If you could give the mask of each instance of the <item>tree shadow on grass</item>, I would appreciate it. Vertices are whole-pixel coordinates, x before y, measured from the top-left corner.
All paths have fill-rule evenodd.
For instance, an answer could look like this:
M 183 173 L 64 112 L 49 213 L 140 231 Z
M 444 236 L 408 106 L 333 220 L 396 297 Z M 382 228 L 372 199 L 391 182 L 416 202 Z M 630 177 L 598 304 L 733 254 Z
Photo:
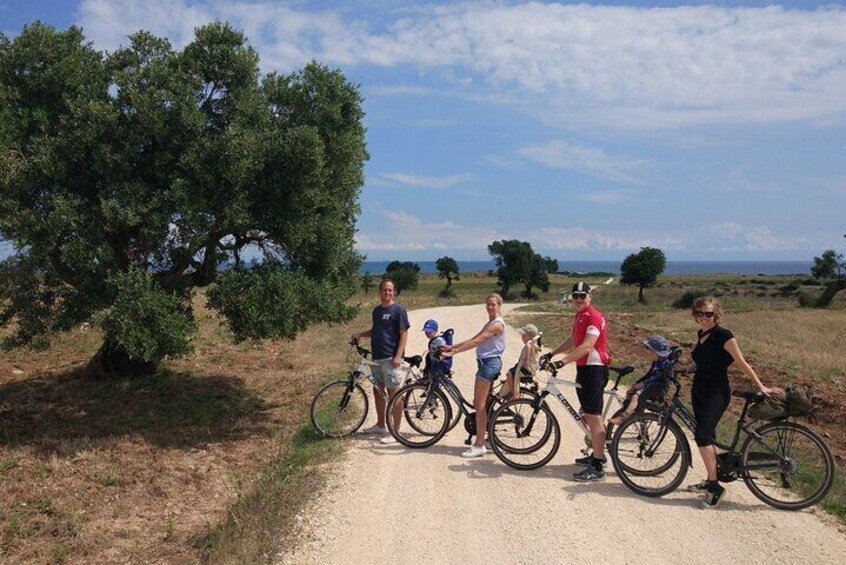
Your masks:
M 229 375 L 196 375 L 186 372 L 179 373 L 164 369 L 150 376 L 111 380 L 91 379 L 78 368 L 62 372 L 41 374 L 29 379 L 0 384 L 0 444 L 11 447 L 28 445 L 48 451 L 59 449 L 72 452 L 84 446 L 85 442 L 72 440 L 96 440 L 126 436 L 138 436 L 160 447 L 186 447 L 224 441 L 230 441 L 271 433 L 271 405 L 248 389 L 242 379 Z

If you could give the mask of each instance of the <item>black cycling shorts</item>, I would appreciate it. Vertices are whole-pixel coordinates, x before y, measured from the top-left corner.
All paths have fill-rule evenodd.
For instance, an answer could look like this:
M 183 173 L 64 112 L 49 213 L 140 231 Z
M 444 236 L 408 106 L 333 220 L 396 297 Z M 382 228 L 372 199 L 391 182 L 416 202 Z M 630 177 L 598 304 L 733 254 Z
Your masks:
M 730 389 L 714 389 L 694 388 L 691 397 L 693 410 L 696 421 L 696 427 L 694 438 L 698 447 L 714 445 L 716 441 L 716 430 L 718 423 L 730 402 L 731 396 Z
M 580 386 L 577 390 L 577 395 L 583 412 L 592 415 L 601 415 L 603 408 L 603 393 L 608 381 L 609 375 L 609 370 L 607 366 L 603 365 L 584 365 L 582 366 L 577 366 L 577 372 L 576 381 Z

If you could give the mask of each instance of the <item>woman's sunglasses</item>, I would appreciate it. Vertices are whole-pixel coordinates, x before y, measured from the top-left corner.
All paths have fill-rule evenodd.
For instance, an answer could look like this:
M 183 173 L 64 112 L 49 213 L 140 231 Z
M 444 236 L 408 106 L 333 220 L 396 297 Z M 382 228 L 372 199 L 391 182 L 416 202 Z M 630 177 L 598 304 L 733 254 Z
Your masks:
M 694 311 L 694 316 L 698 318 L 701 317 L 707 318 L 709 319 L 714 317 L 715 313 L 712 311 L 700 311 L 696 310 L 698 311 Z

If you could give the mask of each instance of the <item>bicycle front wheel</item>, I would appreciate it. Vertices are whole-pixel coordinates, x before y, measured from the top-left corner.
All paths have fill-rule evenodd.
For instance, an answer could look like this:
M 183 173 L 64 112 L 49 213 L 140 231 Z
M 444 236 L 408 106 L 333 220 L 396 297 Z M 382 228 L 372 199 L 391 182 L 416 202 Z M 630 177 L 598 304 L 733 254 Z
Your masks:
M 774 422 L 758 428 L 755 432 L 761 437 L 748 436 L 741 451 L 741 462 L 744 468 L 744 481 L 753 494 L 762 501 L 779 509 L 798 510 L 814 505 L 826 496 L 833 484 L 835 465 L 832 452 L 823 439 L 812 429 L 790 422 Z
M 361 385 L 349 379 L 331 382 L 320 389 L 313 399 L 310 408 L 310 418 L 313 426 L 320 434 L 330 437 L 343 437 L 353 433 L 359 429 L 367 417 L 369 406 L 367 395 Z
M 677 424 L 672 421 L 663 421 L 659 414 L 643 412 L 630 417 L 620 424 L 612 440 L 610 456 L 615 470 L 621 481 L 634 492 L 643 496 L 660 497 L 678 488 L 686 475 L 690 464 L 691 456 L 685 436 Z
M 533 470 L 546 465 L 556 454 L 560 446 L 560 428 L 557 420 L 549 408 L 545 403 L 538 406 L 536 400 L 522 398 L 505 403 L 495 410 L 490 420 L 489 429 L 492 449 L 499 459 L 511 467 L 520 470 Z
M 387 421 L 389 431 L 400 444 L 410 448 L 424 448 L 435 444 L 443 437 L 446 432 L 452 416 L 450 404 L 441 391 L 432 389 L 427 383 L 420 383 L 407 386 L 401 389 L 392 397 L 387 409 L 388 416 Z M 401 404 L 402 417 L 398 426 L 394 424 L 393 414 L 396 409 L 397 404 Z M 403 421 L 408 425 L 402 425 Z

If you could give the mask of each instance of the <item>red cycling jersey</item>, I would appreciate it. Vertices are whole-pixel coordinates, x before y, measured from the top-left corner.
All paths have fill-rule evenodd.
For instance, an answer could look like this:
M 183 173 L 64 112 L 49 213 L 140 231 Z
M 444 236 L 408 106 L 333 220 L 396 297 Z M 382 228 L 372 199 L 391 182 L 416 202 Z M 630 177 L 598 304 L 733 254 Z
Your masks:
M 593 306 L 589 306 L 576 314 L 572 330 L 572 341 L 574 348 L 580 345 L 585 341 L 586 335 L 594 335 L 599 336 L 593 349 L 575 362 L 580 366 L 587 365 L 609 365 L 611 360 L 607 350 L 607 325 L 603 314 Z

